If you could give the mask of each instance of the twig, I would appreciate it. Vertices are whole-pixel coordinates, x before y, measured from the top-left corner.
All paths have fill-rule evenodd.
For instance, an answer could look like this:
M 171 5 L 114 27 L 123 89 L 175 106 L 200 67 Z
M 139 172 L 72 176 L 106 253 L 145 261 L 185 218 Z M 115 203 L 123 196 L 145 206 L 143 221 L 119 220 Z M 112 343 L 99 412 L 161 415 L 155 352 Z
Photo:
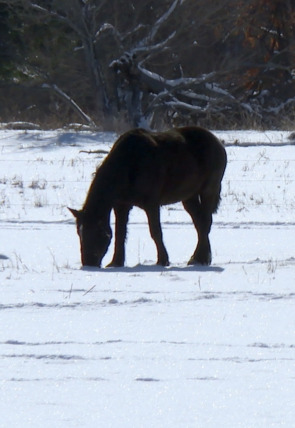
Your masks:
M 80 150 L 79 153 L 95 154 L 106 154 L 110 153 L 106 150 L 100 149 L 96 150 Z
M 90 289 L 83 294 L 83 296 L 84 296 L 91 292 L 96 286 L 97 285 L 93 285 Z
M 71 287 L 69 291 L 69 294 L 68 299 L 70 300 L 73 288 L 73 283 L 71 283 Z

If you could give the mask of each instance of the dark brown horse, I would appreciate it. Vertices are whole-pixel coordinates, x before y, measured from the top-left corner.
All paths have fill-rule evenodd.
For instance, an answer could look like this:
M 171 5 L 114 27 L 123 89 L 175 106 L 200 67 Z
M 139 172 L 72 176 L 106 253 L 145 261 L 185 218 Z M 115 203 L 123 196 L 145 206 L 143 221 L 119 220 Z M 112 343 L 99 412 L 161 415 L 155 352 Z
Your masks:
M 138 206 L 146 212 L 151 236 L 157 247 L 157 264 L 165 266 L 169 265 L 168 254 L 163 242 L 160 220 L 160 206 L 182 201 L 184 207 L 191 216 L 198 234 L 198 243 L 195 251 L 188 263 L 207 265 L 211 263 L 211 251 L 209 237 L 212 221 L 212 213 L 216 212 L 220 201 L 221 184 L 227 161 L 225 149 L 219 140 L 207 130 L 197 127 L 181 127 L 166 132 L 154 133 L 141 129 L 134 129 L 122 135 L 115 143 L 111 151 L 97 171 L 89 190 L 82 211 L 69 209 L 76 218 L 77 230 L 80 240 L 82 265 L 100 266 L 111 240 L 110 213 L 113 208 L 115 215 L 115 248 L 112 262 L 107 266 L 118 267 L 124 265 L 125 255 L 125 241 L 129 211 L 134 206 Z

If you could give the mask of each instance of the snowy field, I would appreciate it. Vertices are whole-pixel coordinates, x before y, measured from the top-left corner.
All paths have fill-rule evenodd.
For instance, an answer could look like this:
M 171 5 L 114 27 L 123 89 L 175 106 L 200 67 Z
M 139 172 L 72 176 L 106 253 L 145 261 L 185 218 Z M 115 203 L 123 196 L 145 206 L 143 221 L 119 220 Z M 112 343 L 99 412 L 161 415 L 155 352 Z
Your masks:
M 285 132 L 215 132 L 226 143 L 229 162 L 223 182 L 222 202 L 211 232 L 213 263 L 209 268 L 186 267 L 196 243 L 196 236 L 189 217 L 179 204 L 162 209 L 163 232 L 171 263 L 169 268 L 155 267 L 156 251 L 149 234 L 144 213 L 138 209 L 132 210 L 127 245 L 127 267 L 119 269 L 81 270 L 79 246 L 73 219 L 66 207 L 81 208 L 94 171 L 112 145 L 115 135 L 54 131 L 50 132 L 1 130 L 0 135 L 0 380 L 0 427 L 29 428 L 75 427 L 130 428 L 246 428 L 295 427 L 295 409 L 295 149 Z M 111 247 L 103 262 L 104 266 L 111 260 Z M 86 153 L 96 150 L 101 153 Z

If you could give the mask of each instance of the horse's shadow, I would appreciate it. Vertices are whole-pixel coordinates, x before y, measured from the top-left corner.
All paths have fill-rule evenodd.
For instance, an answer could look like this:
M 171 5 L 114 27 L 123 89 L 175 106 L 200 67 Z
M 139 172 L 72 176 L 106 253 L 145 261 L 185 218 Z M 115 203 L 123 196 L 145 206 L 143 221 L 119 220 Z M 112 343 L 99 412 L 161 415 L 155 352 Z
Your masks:
M 177 272 L 213 272 L 220 273 L 224 271 L 224 268 L 217 266 L 189 265 L 191 266 L 170 266 L 166 267 L 155 265 L 149 265 L 139 264 L 131 267 L 127 266 L 128 267 L 104 267 L 102 268 L 86 266 L 81 267 L 81 270 L 89 272 L 117 273 L 143 273 L 156 272 L 160 273 Z

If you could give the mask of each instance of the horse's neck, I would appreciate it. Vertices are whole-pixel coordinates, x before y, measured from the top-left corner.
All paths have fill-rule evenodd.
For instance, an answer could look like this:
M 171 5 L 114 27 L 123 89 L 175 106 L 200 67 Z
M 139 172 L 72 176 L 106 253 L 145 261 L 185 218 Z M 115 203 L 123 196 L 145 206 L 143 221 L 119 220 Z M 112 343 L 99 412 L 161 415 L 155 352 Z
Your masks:
M 102 169 L 99 169 L 96 174 L 96 175 L 91 184 L 85 203 L 83 207 L 83 211 L 87 213 L 90 217 L 101 218 L 105 217 L 109 218 L 110 213 L 113 206 L 113 201 L 114 197 L 113 192 L 112 177 L 108 174 Z

